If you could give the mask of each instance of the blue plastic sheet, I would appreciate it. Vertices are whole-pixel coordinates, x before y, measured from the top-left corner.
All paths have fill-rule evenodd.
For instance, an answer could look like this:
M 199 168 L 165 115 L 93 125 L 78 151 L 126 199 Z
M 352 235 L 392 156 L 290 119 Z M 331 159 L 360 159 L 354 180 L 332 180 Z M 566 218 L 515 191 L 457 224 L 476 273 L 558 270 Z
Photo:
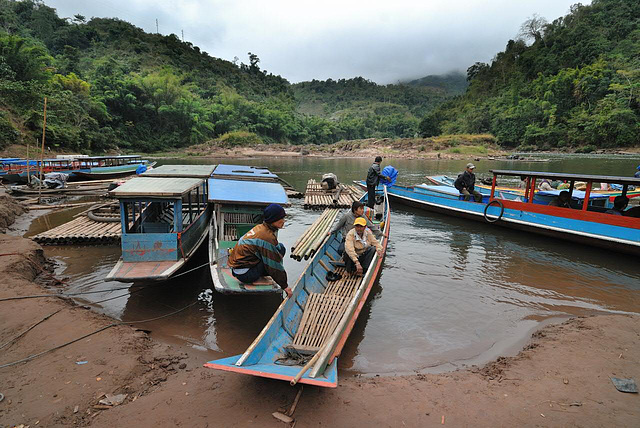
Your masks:
M 386 166 L 385 166 L 381 173 L 383 176 L 387 176 L 390 180 L 387 180 L 383 178 L 380 179 L 380 183 L 384 185 L 391 186 L 393 186 L 397 180 L 398 173 L 397 169 L 390 165 Z
M 141 164 L 136 168 L 136 175 L 139 175 L 145 172 L 146 172 L 147 168 L 146 166 L 147 165 Z

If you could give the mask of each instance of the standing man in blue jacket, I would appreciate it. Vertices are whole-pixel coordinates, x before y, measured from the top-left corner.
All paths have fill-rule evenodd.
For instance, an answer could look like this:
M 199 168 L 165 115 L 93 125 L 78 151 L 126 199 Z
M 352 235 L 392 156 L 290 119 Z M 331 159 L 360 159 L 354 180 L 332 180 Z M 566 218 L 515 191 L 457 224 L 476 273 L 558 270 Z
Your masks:
M 375 191 L 378 185 L 381 178 L 387 179 L 389 178 L 381 174 L 381 170 L 380 165 L 382 161 L 382 157 L 376 156 L 374 163 L 370 167 L 367 174 L 366 182 L 368 195 L 367 202 L 367 206 L 370 208 L 374 208 L 375 204 Z

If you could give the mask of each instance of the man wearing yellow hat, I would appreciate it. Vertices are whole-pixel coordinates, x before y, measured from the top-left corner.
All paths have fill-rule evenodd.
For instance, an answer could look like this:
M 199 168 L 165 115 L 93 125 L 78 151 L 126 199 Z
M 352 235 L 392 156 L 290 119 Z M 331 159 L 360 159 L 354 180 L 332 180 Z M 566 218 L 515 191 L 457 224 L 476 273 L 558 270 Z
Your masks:
M 354 228 L 348 232 L 345 242 L 345 247 L 344 258 L 346 271 L 352 273 L 354 272 L 359 276 L 366 272 L 375 254 L 374 252 L 377 251 L 378 255 L 382 256 L 383 250 L 382 246 L 370 229 L 366 227 L 367 223 L 365 218 L 359 217 L 354 220 Z

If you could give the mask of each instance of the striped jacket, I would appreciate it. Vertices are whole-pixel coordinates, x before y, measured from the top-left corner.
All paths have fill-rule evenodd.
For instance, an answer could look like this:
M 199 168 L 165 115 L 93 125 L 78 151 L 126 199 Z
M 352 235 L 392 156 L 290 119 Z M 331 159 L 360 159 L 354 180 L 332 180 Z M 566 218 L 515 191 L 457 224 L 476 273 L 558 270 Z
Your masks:
M 232 268 L 250 268 L 263 261 L 267 274 L 283 289 L 288 287 L 287 275 L 283 265 L 283 257 L 276 247 L 278 244 L 276 233 L 277 230 L 264 223 L 254 227 L 242 237 L 230 252 L 228 259 L 228 265 Z

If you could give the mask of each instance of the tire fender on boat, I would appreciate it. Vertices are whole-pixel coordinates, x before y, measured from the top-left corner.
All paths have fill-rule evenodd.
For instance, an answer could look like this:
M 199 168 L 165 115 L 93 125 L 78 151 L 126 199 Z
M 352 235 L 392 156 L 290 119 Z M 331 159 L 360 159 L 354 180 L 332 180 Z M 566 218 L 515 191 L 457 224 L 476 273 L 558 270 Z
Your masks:
M 493 199 L 485 206 L 484 213 L 483 212 L 484 217 L 487 222 L 492 223 L 497 221 L 500 220 L 503 215 L 504 211 L 504 207 L 503 203 L 499 200 L 497 199 Z M 487 215 L 488 209 L 494 203 L 498 204 L 500 208 L 500 214 L 496 217 L 490 217 Z

